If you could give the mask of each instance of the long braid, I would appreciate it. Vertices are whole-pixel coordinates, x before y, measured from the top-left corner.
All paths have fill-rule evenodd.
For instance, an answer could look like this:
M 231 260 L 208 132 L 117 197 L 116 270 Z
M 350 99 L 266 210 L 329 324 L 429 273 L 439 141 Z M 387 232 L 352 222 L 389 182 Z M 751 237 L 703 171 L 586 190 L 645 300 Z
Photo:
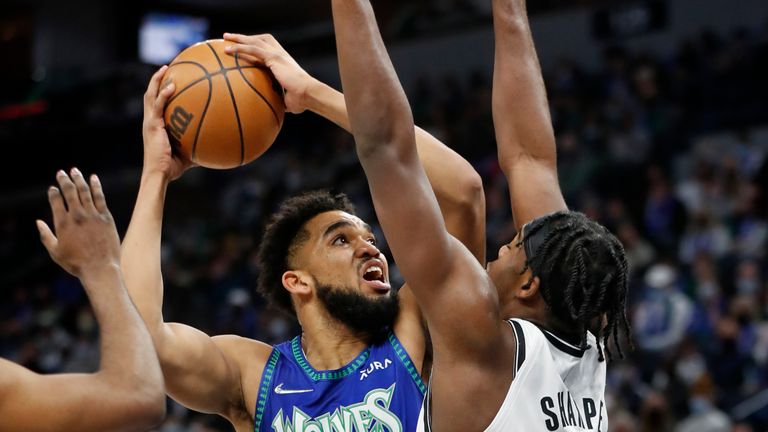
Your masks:
M 623 247 L 619 241 L 605 230 L 612 245 L 611 252 L 612 257 L 620 271 L 620 280 L 619 285 L 625 287 L 628 283 L 628 264 Z M 618 298 L 613 311 L 613 317 L 620 316 L 621 320 L 620 324 L 624 327 L 624 334 L 632 349 L 633 345 L 631 338 L 630 326 L 625 311 L 626 307 L 627 289 L 618 291 Z M 613 331 L 614 342 L 618 351 L 619 356 L 623 358 L 622 348 L 618 342 L 618 331 Z M 619 323 L 614 322 L 614 326 Z
M 624 327 L 624 335 L 631 344 L 631 332 L 625 309 L 626 305 L 628 280 L 627 273 L 628 265 L 622 245 L 609 231 L 580 213 L 572 212 L 558 212 L 540 219 L 525 232 L 523 241 L 537 235 L 543 235 L 543 239 L 531 256 L 527 257 L 525 269 L 530 268 L 535 276 L 539 276 L 542 295 L 555 320 L 579 330 L 580 344 L 584 345 L 587 331 L 597 319 L 602 323 L 605 316 L 605 326 L 597 330 L 596 339 L 599 361 L 605 361 L 604 350 L 609 360 L 613 358 L 609 345 L 612 340 L 617 349 L 619 357 L 623 358 L 624 354 L 619 343 L 619 327 Z

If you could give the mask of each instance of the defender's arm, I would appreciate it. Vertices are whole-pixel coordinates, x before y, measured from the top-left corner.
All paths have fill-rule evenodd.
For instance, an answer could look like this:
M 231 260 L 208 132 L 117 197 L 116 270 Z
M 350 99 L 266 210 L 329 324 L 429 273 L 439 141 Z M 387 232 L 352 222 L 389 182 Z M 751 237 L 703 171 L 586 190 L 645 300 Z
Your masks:
M 458 347 L 456 356 L 478 356 L 485 352 L 494 335 L 501 331 L 497 295 L 480 264 L 465 247 L 448 233 L 436 199 L 419 159 L 411 111 L 380 37 L 371 6 L 366 0 L 333 0 L 333 12 L 342 81 L 352 131 L 355 137 L 357 152 L 367 176 L 377 215 L 402 274 L 408 282 L 427 319 L 434 342 Z M 462 325 L 449 317 L 459 312 L 476 322 L 473 326 Z
M 52 258 L 67 271 L 80 279 L 87 294 L 99 325 L 101 358 L 99 372 L 90 374 L 39 375 L 11 362 L 0 359 L 0 431 L 102 431 L 106 430 L 127 431 L 145 430 L 161 422 L 165 412 L 165 402 L 163 380 L 151 339 L 124 287 L 119 266 L 119 239 L 98 180 L 94 175 L 89 185 L 78 170 L 73 169 L 71 178 L 61 171 L 56 177 L 62 190 L 51 187 L 48 194 L 52 210 L 55 234 L 42 220 L 37 222 L 42 241 Z
M 546 92 L 528 21 L 524 0 L 493 0 L 493 9 L 495 36 L 495 60 L 493 90 L 493 115 L 498 147 L 499 162 L 509 182 L 510 195 L 515 225 L 518 230 L 527 222 L 537 217 L 567 208 L 558 183 L 555 139 L 550 117 Z

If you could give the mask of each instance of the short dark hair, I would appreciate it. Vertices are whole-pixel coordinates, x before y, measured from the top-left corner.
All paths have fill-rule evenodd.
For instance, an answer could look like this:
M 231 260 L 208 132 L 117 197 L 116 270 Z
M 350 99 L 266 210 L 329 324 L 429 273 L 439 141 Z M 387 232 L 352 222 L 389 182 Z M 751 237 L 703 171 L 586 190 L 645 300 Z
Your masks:
M 306 223 L 319 214 L 330 211 L 343 211 L 355 215 L 355 210 L 353 205 L 345 194 L 333 194 L 326 190 L 308 192 L 285 200 L 271 219 L 262 238 L 258 254 L 259 269 L 258 284 L 258 292 L 265 297 L 272 306 L 295 317 L 296 313 L 289 292 L 282 286 L 282 276 L 290 267 L 291 260 L 300 246 L 309 238 L 309 234 L 304 228 Z
M 626 303 L 628 287 L 628 266 L 624 248 L 615 236 L 604 227 L 581 213 L 570 211 L 560 211 L 532 221 L 523 228 L 523 243 L 526 248 L 527 259 L 525 269 L 530 268 L 534 276 L 539 277 L 541 293 L 555 321 L 565 326 L 576 329 L 580 332 L 581 344 L 585 343 L 587 329 L 595 330 L 599 360 L 604 361 L 603 349 L 612 358 L 608 343 L 612 337 L 620 357 L 624 357 L 618 339 L 619 326 L 623 327 L 625 335 L 630 342 L 630 328 L 626 315 Z M 602 318 L 605 313 L 608 323 L 602 327 Z M 602 337 L 604 347 L 599 346 Z

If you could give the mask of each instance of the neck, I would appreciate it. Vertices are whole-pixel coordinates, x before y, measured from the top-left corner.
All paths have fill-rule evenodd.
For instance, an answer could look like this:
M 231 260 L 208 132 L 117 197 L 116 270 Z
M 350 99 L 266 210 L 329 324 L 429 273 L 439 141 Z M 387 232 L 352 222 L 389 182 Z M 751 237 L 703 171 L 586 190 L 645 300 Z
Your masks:
M 334 370 L 345 366 L 354 359 L 369 345 L 370 339 L 368 335 L 355 332 L 331 317 L 324 311 L 315 311 L 304 313 L 300 310 L 298 314 L 302 327 L 301 345 L 308 362 L 315 370 Z
M 500 297 L 501 310 L 503 319 L 518 318 L 542 324 L 546 323 L 546 318 L 545 305 L 542 299 L 538 296 L 522 300 L 522 299 L 515 297 L 513 293 L 508 293 L 507 295 Z
M 522 301 L 514 299 L 504 302 L 502 307 L 503 319 L 518 318 L 528 320 L 546 329 L 567 341 L 576 344 L 582 339 L 578 329 L 571 325 L 555 319 L 548 313 L 543 299 L 539 297 L 526 301 Z

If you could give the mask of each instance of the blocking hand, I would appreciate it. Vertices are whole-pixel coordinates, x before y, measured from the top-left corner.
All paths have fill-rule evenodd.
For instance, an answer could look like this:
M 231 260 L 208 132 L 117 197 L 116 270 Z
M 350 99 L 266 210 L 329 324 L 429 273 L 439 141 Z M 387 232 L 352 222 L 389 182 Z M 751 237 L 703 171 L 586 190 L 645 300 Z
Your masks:
M 68 272 L 79 278 L 92 272 L 113 266 L 120 267 L 120 242 L 112 216 L 108 210 L 100 181 L 95 175 L 91 176 L 89 185 L 79 170 L 73 168 L 69 176 L 63 170 L 57 173 L 59 188 L 51 186 L 48 191 L 48 197 L 53 215 L 54 234 L 48 225 L 40 219 L 36 221 L 41 240 L 53 260 Z

